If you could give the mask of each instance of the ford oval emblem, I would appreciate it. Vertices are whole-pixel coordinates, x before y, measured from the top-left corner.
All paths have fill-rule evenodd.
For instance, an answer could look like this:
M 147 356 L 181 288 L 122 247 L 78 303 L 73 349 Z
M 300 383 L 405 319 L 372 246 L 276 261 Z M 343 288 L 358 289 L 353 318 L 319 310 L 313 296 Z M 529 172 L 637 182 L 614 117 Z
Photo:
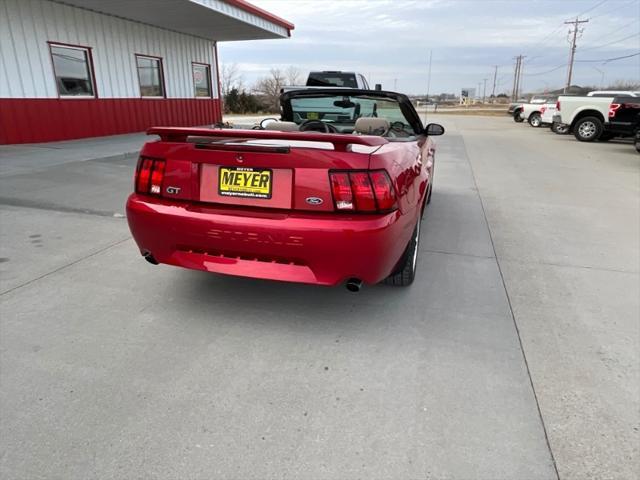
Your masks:
M 323 201 L 321 198 L 317 197 L 307 197 L 306 200 L 307 203 L 311 205 L 320 205 L 324 202 Z

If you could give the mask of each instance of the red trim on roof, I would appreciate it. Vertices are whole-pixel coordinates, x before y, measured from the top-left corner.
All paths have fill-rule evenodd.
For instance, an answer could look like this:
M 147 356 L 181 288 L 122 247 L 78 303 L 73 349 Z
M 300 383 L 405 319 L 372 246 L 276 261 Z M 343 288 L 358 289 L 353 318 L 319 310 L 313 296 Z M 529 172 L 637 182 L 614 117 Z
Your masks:
M 261 17 L 271 22 L 281 26 L 289 30 L 289 36 L 290 34 L 290 30 L 292 30 L 296 27 L 291 23 L 273 14 L 250 3 L 245 0 L 224 0 L 228 3 L 236 7 Z

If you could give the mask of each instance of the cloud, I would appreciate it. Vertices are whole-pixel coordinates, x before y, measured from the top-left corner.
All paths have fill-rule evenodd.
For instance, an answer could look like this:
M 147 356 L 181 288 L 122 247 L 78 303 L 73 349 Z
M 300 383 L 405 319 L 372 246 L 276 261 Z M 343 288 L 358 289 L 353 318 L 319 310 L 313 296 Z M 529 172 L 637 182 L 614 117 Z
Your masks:
M 296 26 L 290 39 L 219 44 L 222 62 L 238 63 L 248 85 L 267 73 L 272 66 L 297 65 L 302 71 L 336 69 L 357 71 L 371 78 L 369 83 L 383 83 L 388 89 L 396 82 L 399 90 L 415 94 L 426 91 L 428 52 L 433 51 L 432 92 L 453 92 L 493 77 L 493 65 L 499 65 L 500 88 L 510 90 L 509 77 L 513 70 L 513 56 L 525 54 L 525 86 L 529 89 L 562 86 L 566 70 L 561 68 L 547 75 L 534 75 L 566 63 L 568 57 L 567 26 L 563 22 L 601 2 L 594 0 L 539 1 L 410 0 L 253 0 L 254 4 L 293 22 Z M 577 58 L 608 58 L 640 51 L 640 16 L 629 14 L 637 5 L 636 0 L 609 0 L 587 13 L 593 18 L 585 26 L 578 43 Z M 576 64 L 575 83 L 596 84 L 602 78 L 593 66 L 606 70 L 606 80 L 639 79 L 640 70 L 637 57 L 607 64 Z

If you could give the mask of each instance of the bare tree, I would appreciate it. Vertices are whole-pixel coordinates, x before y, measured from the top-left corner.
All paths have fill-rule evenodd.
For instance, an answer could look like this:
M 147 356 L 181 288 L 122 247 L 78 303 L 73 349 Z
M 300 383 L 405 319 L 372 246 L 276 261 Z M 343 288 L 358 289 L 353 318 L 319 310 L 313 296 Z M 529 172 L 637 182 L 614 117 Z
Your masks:
M 273 112 L 277 112 L 279 109 L 279 101 L 280 91 L 286 82 L 285 74 L 279 68 L 271 68 L 269 75 L 258 80 L 254 88 L 255 93 L 264 97 L 264 103 Z
M 640 83 L 636 80 L 626 80 L 618 79 L 611 84 L 606 88 L 613 90 L 636 90 L 640 87 Z
M 238 67 L 236 63 L 230 64 L 223 64 L 221 70 L 221 75 L 222 93 L 226 97 L 233 88 L 240 90 L 242 89 L 242 77 L 239 71 Z
M 290 65 L 285 71 L 286 81 L 288 85 L 298 85 L 301 80 L 301 72 L 299 68 L 294 65 Z

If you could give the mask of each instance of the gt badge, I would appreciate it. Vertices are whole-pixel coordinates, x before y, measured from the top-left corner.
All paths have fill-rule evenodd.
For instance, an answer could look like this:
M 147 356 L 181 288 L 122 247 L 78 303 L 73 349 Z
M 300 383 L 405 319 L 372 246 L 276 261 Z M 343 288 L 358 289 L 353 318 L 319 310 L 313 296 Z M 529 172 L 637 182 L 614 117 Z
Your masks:
M 169 194 L 179 194 L 179 193 L 181 189 L 180 187 L 175 187 L 169 186 L 166 188 L 166 192 Z

